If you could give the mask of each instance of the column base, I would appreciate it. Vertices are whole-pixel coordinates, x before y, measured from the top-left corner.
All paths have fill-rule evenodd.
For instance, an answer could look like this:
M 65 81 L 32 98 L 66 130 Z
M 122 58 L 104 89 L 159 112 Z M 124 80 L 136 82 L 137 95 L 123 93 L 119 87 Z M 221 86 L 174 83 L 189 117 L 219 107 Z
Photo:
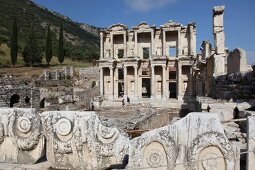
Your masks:
M 177 100 L 183 100 L 183 97 L 185 96 L 179 96 L 178 95 Z

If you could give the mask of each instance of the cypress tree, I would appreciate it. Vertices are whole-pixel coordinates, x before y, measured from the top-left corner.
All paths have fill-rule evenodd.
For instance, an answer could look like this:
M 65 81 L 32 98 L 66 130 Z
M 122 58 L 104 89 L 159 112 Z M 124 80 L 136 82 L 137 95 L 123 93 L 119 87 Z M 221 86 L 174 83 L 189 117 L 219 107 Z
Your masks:
M 45 55 L 48 66 L 49 66 L 49 64 L 52 58 L 52 43 L 50 29 L 50 23 L 47 28 L 46 35 L 45 50 Z
M 59 37 L 59 41 L 58 56 L 58 61 L 62 64 L 64 60 L 63 49 L 63 25 L 61 21 L 60 26 Z
M 32 65 L 41 63 L 42 59 L 37 42 L 36 40 L 35 33 L 34 29 L 33 24 L 31 24 L 29 34 L 27 39 L 26 48 L 26 55 L 25 55 L 29 65 L 32 66 Z
M 15 65 L 17 61 L 18 45 L 17 38 L 18 34 L 17 23 L 16 18 L 13 22 L 12 32 L 11 39 L 11 61 L 13 66 L 15 66 Z

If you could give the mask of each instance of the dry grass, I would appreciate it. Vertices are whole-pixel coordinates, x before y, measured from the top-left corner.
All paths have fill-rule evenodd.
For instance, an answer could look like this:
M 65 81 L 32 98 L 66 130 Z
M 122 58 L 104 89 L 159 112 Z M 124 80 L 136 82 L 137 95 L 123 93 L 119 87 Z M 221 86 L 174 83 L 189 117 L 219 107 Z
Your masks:
M 66 58 L 65 61 L 61 64 L 59 63 L 57 57 L 53 56 L 53 57 L 50 63 L 50 64 L 49 68 L 46 61 L 44 56 L 42 62 L 42 67 L 26 67 L 22 57 L 19 53 L 17 60 L 17 63 L 14 68 L 12 67 L 10 55 L 10 51 L 9 47 L 5 44 L 0 44 L 0 51 L 1 49 L 2 53 L 0 53 L 0 74 L 12 74 L 19 77 L 22 76 L 37 76 L 42 74 L 44 69 L 53 70 L 60 69 L 64 66 L 84 67 L 87 67 L 91 65 L 88 63 L 76 61 L 70 60 L 72 59 Z

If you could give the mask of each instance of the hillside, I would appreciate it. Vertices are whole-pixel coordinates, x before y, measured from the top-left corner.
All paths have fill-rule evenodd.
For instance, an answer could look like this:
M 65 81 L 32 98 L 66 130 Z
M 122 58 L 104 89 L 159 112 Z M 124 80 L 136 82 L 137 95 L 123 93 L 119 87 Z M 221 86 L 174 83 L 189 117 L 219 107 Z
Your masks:
M 40 46 L 41 53 L 44 51 L 44 42 L 45 38 L 46 26 L 50 22 L 51 26 L 53 46 L 53 55 L 57 55 L 58 37 L 59 25 L 62 21 L 64 30 L 65 48 L 65 56 L 66 56 L 74 60 L 81 60 L 85 61 L 90 60 L 92 56 L 96 56 L 90 54 L 94 53 L 99 54 L 99 43 L 98 28 L 91 26 L 87 24 L 75 22 L 67 17 L 43 7 L 38 5 L 33 2 L 29 0 L 0 0 L 0 44 L 5 44 L 9 45 L 9 43 L 13 19 L 16 18 L 17 20 L 19 32 L 18 32 L 19 54 L 24 46 L 25 42 L 31 23 L 35 26 L 36 32 L 36 37 Z

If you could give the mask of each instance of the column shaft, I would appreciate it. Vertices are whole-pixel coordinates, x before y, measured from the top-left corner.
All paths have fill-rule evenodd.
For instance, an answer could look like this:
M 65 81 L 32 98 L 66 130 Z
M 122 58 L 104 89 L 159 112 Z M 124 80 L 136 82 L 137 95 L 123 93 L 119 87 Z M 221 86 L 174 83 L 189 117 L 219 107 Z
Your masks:
M 103 38 L 103 34 L 101 31 L 100 36 L 100 58 L 103 59 L 104 57 L 104 45 Z
M 127 46 L 126 33 L 123 34 L 124 44 L 124 58 L 128 57 L 127 56 Z
M 125 99 L 128 94 L 128 85 L 127 72 L 127 68 L 128 67 L 124 66 L 124 98 L 125 96 Z
M 113 73 L 114 69 L 113 71 L 114 68 L 112 67 L 108 68 L 110 69 L 110 94 L 111 94 L 110 98 L 113 99 L 114 93 L 114 77 Z
M 155 91 L 154 93 L 155 89 L 155 81 L 154 83 L 155 79 L 155 75 L 154 70 L 155 66 L 151 66 L 151 98 L 154 99 L 155 95 Z
M 177 79 L 178 85 L 178 100 L 181 100 L 183 96 L 183 91 L 182 93 L 183 88 L 182 90 L 183 85 L 181 84 L 183 84 L 182 77 L 182 66 L 179 62 L 178 65 L 178 81 Z
M 135 66 L 134 69 L 135 83 L 135 97 L 138 98 L 137 95 L 138 97 L 138 79 L 137 66 Z
M 165 48 L 166 37 L 166 33 L 163 29 L 163 33 L 162 46 L 163 46 L 162 49 L 162 55 L 166 55 L 165 49 L 166 47 Z
M 100 96 L 103 96 L 104 94 L 104 81 L 103 72 L 103 68 L 100 68 Z
M 113 34 L 111 34 L 111 54 L 110 58 L 114 58 L 115 57 L 114 54 L 114 44 L 113 40 L 114 42 L 113 38 Z
M 135 32 L 135 50 L 134 48 L 135 52 L 135 56 L 138 56 L 138 51 L 137 38 L 137 32 Z
M 162 90 L 163 94 L 162 92 L 162 98 L 166 98 L 166 67 L 164 66 L 162 66 Z

